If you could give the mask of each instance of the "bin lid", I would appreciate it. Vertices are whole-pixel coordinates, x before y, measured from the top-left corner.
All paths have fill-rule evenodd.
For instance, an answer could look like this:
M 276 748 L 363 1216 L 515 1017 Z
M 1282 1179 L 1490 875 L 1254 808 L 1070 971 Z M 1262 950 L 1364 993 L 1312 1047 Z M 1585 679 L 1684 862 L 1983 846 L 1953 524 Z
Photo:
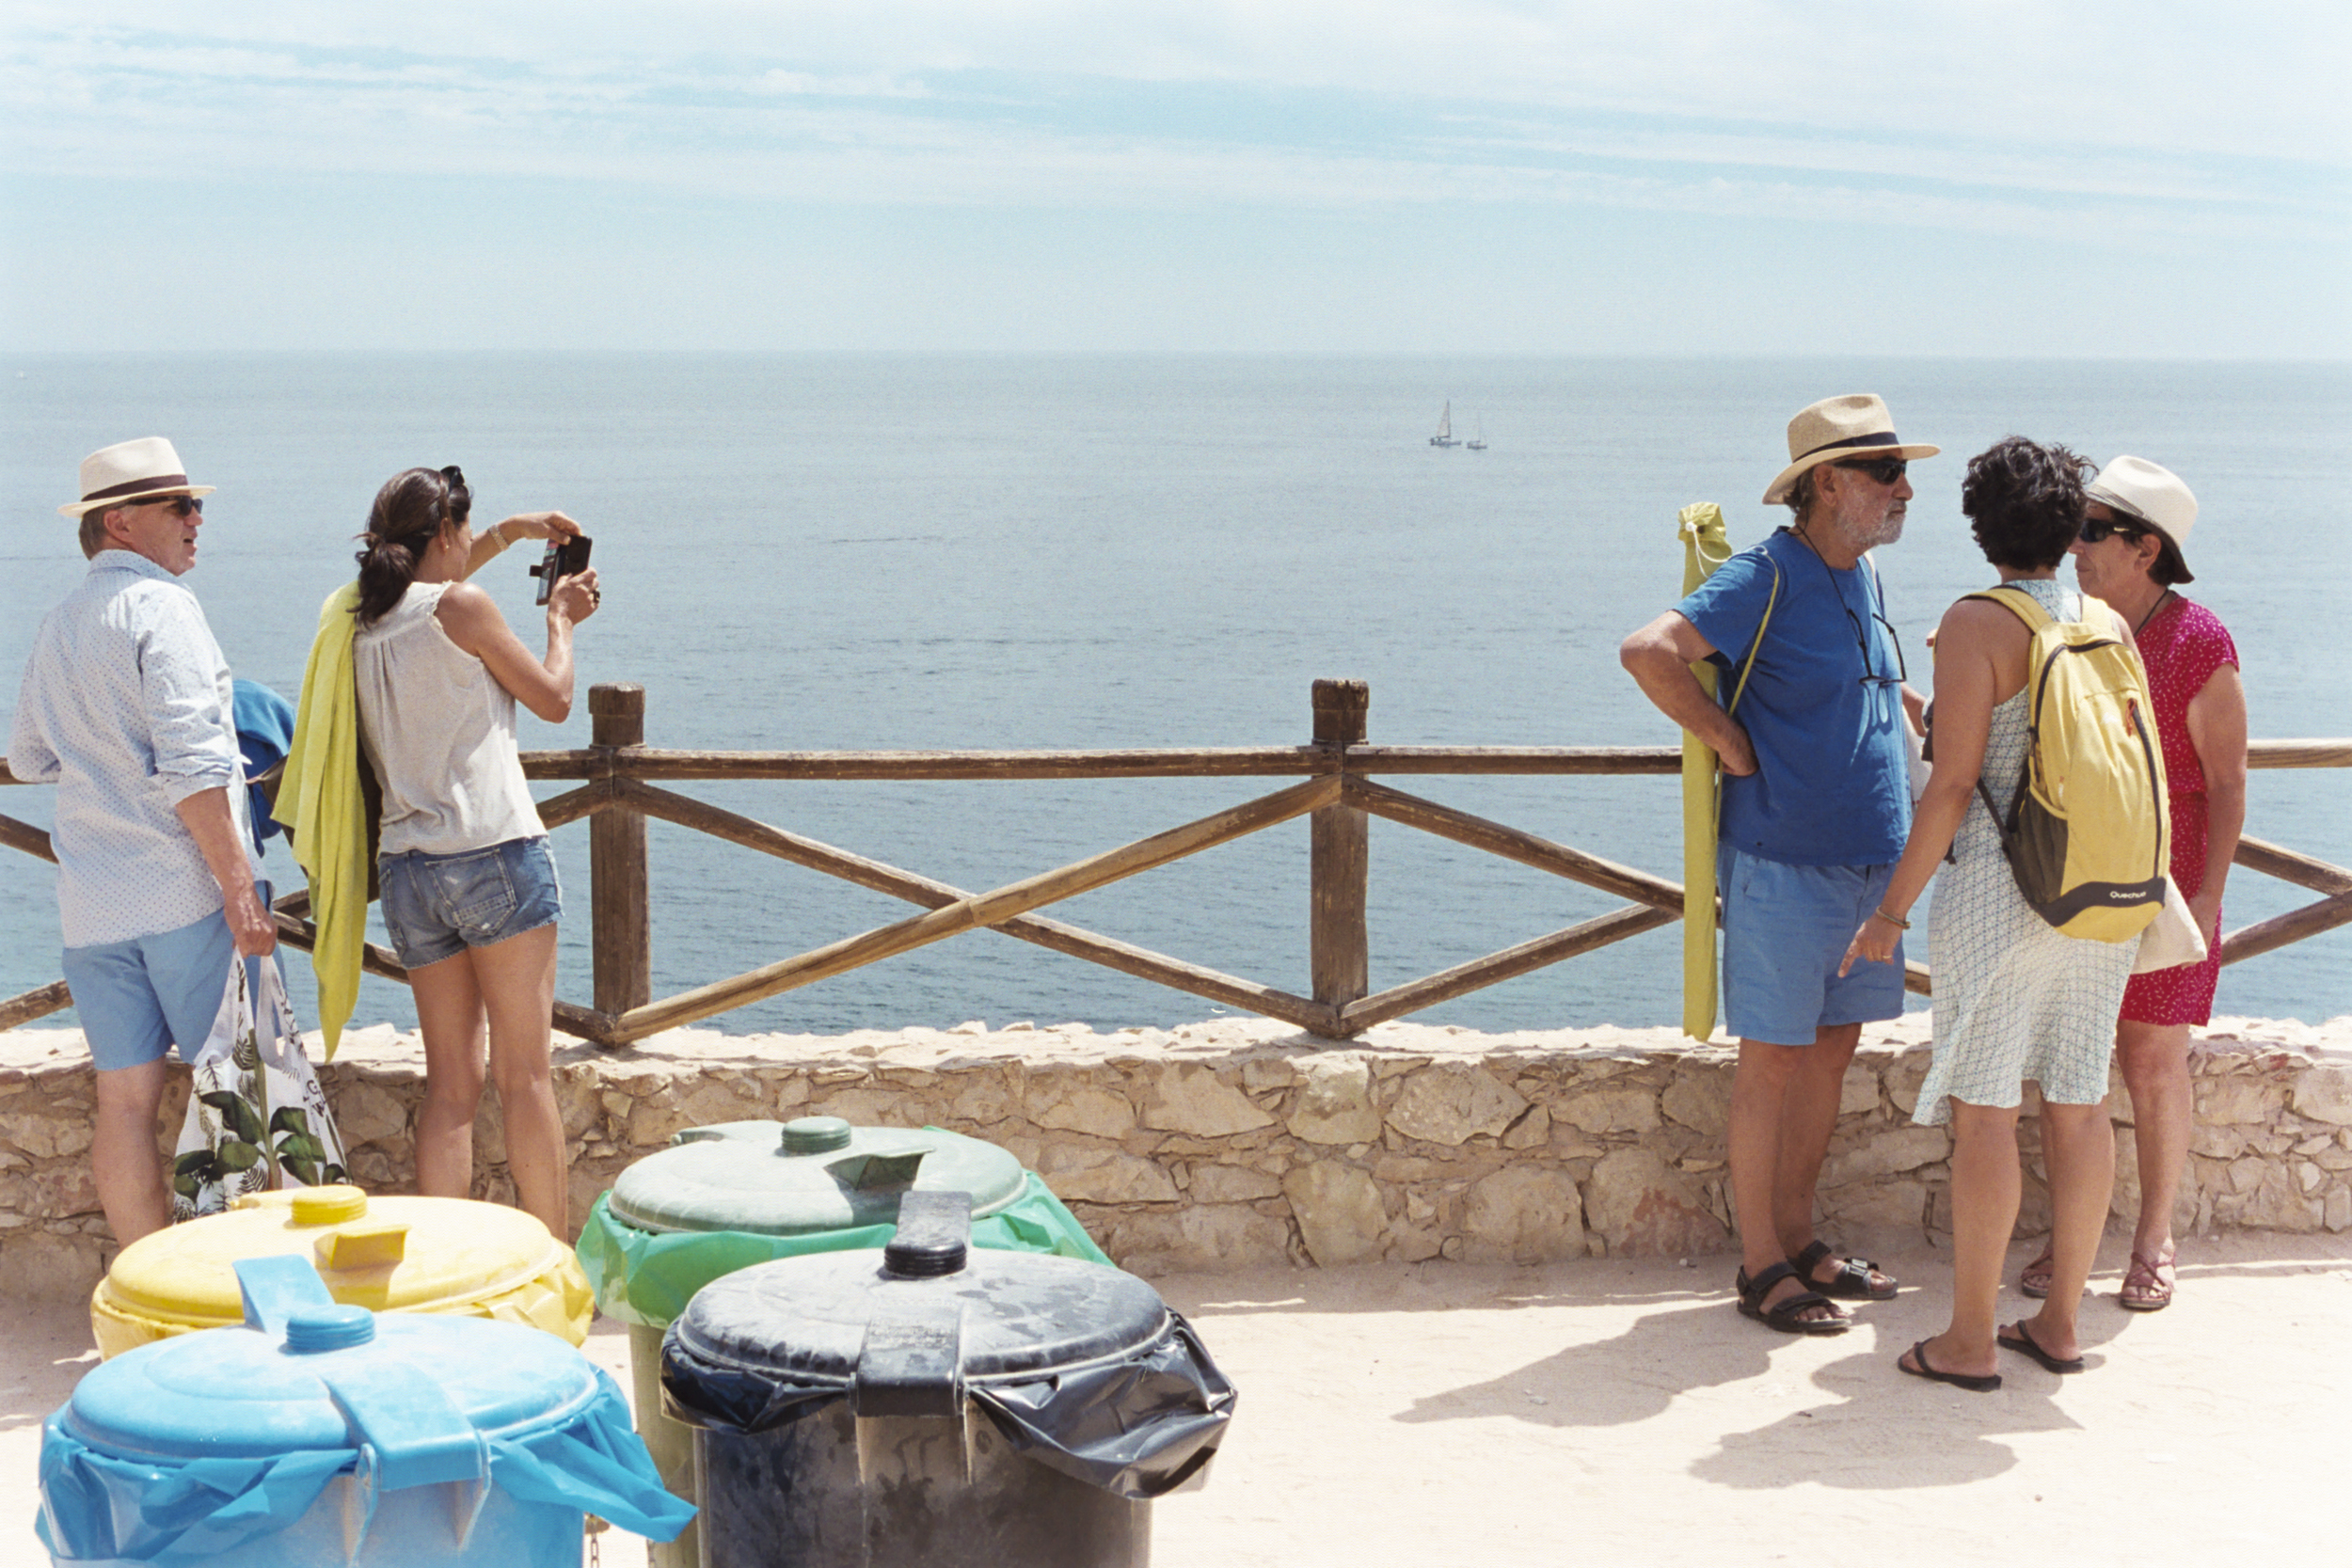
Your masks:
M 263 1458 L 302 1451 L 348 1449 L 372 1440 L 389 1461 L 410 1459 L 430 1466 L 434 1449 L 475 1451 L 471 1433 L 497 1435 L 572 1418 L 600 1394 L 595 1366 L 557 1337 L 521 1326 L 471 1318 L 376 1313 L 328 1301 L 312 1280 L 313 1300 L 292 1307 L 264 1332 L 227 1327 L 167 1338 L 131 1350 L 91 1370 L 77 1386 L 67 1407 L 67 1425 L 81 1441 L 118 1455 L 163 1459 Z
M 165 1227 L 124 1248 L 98 1288 L 98 1299 L 132 1315 L 199 1328 L 238 1323 L 243 1314 L 235 1263 L 247 1259 L 294 1254 L 313 1261 L 335 1300 L 378 1310 L 441 1311 L 508 1291 L 568 1262 L 570 1254 L 533 1215 L 503 1206 L 455 1198 L 371 1196 L 354 1186 L 334 1185 L 251 1195 L 225 1212 Z
M 898 1356 L 936 1325 L 946 1337 L 930 1336 L 956 1369 L 956 1381 L 1034 1378 L 1135 1351 L 1167 1334 L 1172 1317 L 1151 1285 L 1120 1270 L 1059 1256 L 967 1247 L 968 1216 L 956 1195 L 925 1195 L 910 1199 L 896 1240 L 886 1249 L 812 1254 L 747 1268 L 705 1285 L 671 1330 L 683 1349 L 703 1363 L 799 1383 L 816 1380 L 872 1384 L 879 1359 Z
M 901 1197 L 910 1191 L 970 1193 L 975 1214 L 986 1215 L 1010 1206 L 1025 1194 L 1025 1175 L 1017 1158 L 994 1145 L 942 1130 L 856 1127 L 839 1117 L 818 1117 L 787 1122 L 743 1121 L 690 1129 L 675 1134 L 673 1147 L 638 1162 L 621 1174 L 611 1193 L 610 1212 L 628 1225 L 646 1231 L 737 1231 L 773 1235 L 797 1235 L 896 1222 Z

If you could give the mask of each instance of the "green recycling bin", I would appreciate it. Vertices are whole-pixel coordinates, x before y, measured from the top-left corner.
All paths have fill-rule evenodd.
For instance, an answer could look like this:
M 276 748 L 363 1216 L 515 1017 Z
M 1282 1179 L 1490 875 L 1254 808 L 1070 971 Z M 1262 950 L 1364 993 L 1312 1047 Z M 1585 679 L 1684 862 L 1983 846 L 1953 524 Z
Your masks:
M 630 1324 L 631 1371 L 640 1433 L 670 1489 L 688 1499 L 697 1495 L 691 1430 L 662 1414 L 660 1376 L 662 1334 L 706 1284 L 747 1267 L 815 1253 L 883 1248 L 896 1234 L 899 1202 L 909 1191 L 970 1193 L 972 1203 L 971 1243 L 978 1247 L 1055 1255 L 1108 1266 L 1111 1262 L 1039 1178 L 999 1147 L 939 1129 L 861 1128 L 836 1117 L 810 1117 L 789 1122 L 742 1121 L 681 1131 L 667 1148 L 630 1166 L 594 1206 L 576 1249 L 601 1311 Z M 695 1568 L 700 1556 L 692 1527 L 675 1542 L 650 1545 L 652 1568 Z

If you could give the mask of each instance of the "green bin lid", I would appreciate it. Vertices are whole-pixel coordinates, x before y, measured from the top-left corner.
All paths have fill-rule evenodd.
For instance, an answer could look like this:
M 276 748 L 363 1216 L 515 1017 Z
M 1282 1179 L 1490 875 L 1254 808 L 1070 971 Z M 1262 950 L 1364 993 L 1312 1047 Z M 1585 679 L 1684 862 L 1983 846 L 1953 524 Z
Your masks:
M 838 1117 L 808 1117 L 790 1122 L 741 1121 L 687 1130 L 675 1135 L 672 1147 L 624 1170 L 610 1195 L 611 1213 L 628 1226 L 652 1232 L 733 1231 L 795 1236 L 896 1222 L 900 1198 L 909 1191 L 970 1193 L 976 1217 L 1012 1206 L 1025 1192 L 1025 1173 L 1012 1154 L 992 1144 L 941 1130 L 856 1127 Z

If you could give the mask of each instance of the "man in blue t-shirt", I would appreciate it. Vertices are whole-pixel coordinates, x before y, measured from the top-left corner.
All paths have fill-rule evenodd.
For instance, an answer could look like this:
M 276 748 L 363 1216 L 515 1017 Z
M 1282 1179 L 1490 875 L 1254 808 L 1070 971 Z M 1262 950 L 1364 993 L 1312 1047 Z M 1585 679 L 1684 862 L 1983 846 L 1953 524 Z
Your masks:
M 1849 1312 L 1828 1298 L 1885 1299 L 1896 1283 L 1865 1259 L 1840 1256 L 1812 1234 L 1815 1191 L 1862 1023 L 1900 1016 L 1904 958 L 1836 974 L 1853 930 L 1877 909 L 1911 827 L 1907 724 L 1915 722 L 1921 699 L 1909 689 L 1870 549 L 1899 539 L 1911 490 L 1905 465 L 1941 449 L 1899 441 L 1882 399 L 1860 395 L 1829 399 L 1803 410 L 1788 425 L 1789 462 L 1763 497 L 1793 510 L 1793 524 L 1730 560 L 1681 603 L 1624 641 L 1621 660 L 1653 704 L 1717 752 L 1724 773 L 1719 844 L 1725 1024 L 1740 1039 L 1726 1148 L 1744 1259 L 1737 1282 L 1742 1312 L 1786 1333 L 1836 1333 L 1848 1326 Z M 1707 695 L 1691 670 L 1701 659 L 1716 664 L 1724 705 Z

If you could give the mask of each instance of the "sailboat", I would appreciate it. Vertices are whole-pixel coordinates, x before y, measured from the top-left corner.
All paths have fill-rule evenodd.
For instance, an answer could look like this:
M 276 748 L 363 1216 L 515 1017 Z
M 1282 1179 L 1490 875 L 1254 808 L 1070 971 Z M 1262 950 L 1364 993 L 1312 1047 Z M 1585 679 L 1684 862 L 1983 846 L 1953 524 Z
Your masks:
M 1450 448 L 1461 444 L 1452 436 L 1449 398 L 1445 404 L 1437 433 L 1429 440 L 1430 446 L 1441 448 Z
M 1466 444 L 1466 450 L 1481 451 L 1488 449 L 1483 435 L 1483 416 L 1475 424 L 1476 435 Z

